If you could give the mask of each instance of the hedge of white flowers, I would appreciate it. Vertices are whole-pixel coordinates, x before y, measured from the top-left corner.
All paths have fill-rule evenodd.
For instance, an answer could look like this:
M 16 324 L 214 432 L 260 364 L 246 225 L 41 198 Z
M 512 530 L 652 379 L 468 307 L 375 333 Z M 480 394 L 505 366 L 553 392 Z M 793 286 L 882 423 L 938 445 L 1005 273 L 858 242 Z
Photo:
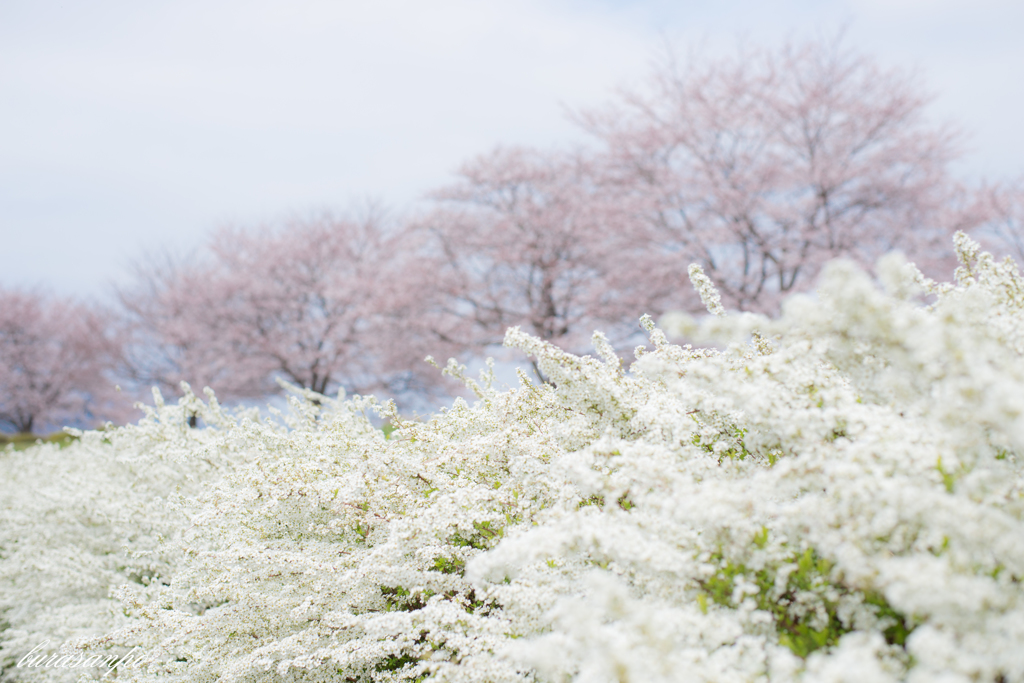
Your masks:
M 116 669 L 117 681 L 633 681 L 1024 681 L 1024 282 L 1011 261 L 1000 263 L 959 234 L 956 284 L 934 284 L 895 255 L 877 266 L 882 286 L 846 262 L 828 267 L 816 295 L 791 297 L 778 319 L 723 314 L 709 281 L 697 270 L 691 276 L 713 315 L 699 323 L 681 316 L 661 321 L 665 331 L 718 347 L 675 346 L 645 317 L 651 348 L 640 347 L 628 372 L 600 334 L 594 338 L 597 357 L 576 357 L 512 328 L 505 341 L 536 358 L 547 385 L 521 375 L 518 387 L 499 390 L 488 374 L 467 383 L 479 396 L 421 421 L 406 421 L 371 399 L 331 400 L 296 391 L 289 414 L 267 420 L 188 395 L 177 406 L 158 402 L 139 425 L 83 434 L 75 446 L 0 452 L 0 604 L 3 677 L 12 681 L 70 680 L 109 672 L 102 668 L 63 668 L 24 656 L 44 641 L 98 661 L 133 650 L 142 660 Z M 398 427 L 387 436 L 370 421 L 377 409 Z M 196 412 L 207 427 L 190 430 L 186 420 Z

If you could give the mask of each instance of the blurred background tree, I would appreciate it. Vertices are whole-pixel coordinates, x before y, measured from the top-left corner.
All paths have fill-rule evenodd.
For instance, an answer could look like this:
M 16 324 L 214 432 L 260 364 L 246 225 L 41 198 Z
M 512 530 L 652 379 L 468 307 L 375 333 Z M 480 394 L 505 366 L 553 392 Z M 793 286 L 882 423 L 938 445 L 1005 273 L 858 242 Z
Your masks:
M 394 290 L 402 275 L 402 237 L 375 214 L 359 220 L 325 215 L 258 230 L 223 229 L 215 233 L 203 251 L 186 259 L 151 258 L 137 264 L 137 284 L 120 291 L 129 332 L 124 364 L 135 381 L 176 393 L 180 382 L 212 387 L 226 400 L 264 396 L 277 392 L 276 378 L 324 394 L 342 389 L 349 393 L 382 392 L 397 396 L 429 392 L 437 383 L 423 379 L 434 371 L 422 361 L 425 353 L 413 335 L 405 333 L 401 322 L 415 314 Z
M 121 340 L 113 326 L 111 313 L 102 309 L 76 300 L 54 297 L 35 291 L 0 289 L 0 430 L 18 433 L 46 433 L 66 426 L 92 426 L 106 420 L 119 421 L 128 415 L 128 407 L 115 388 L 115 368 L 121 353 Z
M 444 330 L 441 336 L 464 354 L 478 354 L 501 344 L 507 327 L 519 325 L 532 334 L 571 350 L 587 350 L 593 330 L 601 328 L 617 339 L 630 336 L 636 328 L 636 319 L 652 302 L 644 282 L 625 259 L 630 217 L 605 198 L 602 187 L 596 185 L 592 159 L 583 153 L 516 148 L 500 148 L 467 162 L 458 172 L 457 182 L 432 194 L 436 209 L 409 224 L 410 231 L 418 234 L 422 250 L 419 289 L 430 293 L 422 313 L 432 321 L 431 329 Z
M 699 263 L 721 291 L 726 307 L 774 313 L 783 294 L 810 288 L 824 262 L 837 257 L 851 258 L 870 268 L 881 254 L 897 248 L 927 269 L 951 263 L 950 235 L 957 229 L 976 227 L 984 217 L 975 211 L 950 212 L 949 201 L 963 192 L 948 170 L 960 153 L 956 130 L 929 122 L 925 115 L 929 98 L 914 75 L 880 68 L 872 59 L 832 42 L 814 41 L 773 50 L 762 48 L 742 50 L 732 57 L 706 61 L 696 55 L 684 64 L 668 57 L 656 68 L 645 88 L 624 92 L 609 106 L 577 115 L 580 123 L 602 143 L 602 184 L 633 212 L 635 239 L 644 244 L 649 277 L 656 287 L 677 292 L 685 288 L 687 262 Z

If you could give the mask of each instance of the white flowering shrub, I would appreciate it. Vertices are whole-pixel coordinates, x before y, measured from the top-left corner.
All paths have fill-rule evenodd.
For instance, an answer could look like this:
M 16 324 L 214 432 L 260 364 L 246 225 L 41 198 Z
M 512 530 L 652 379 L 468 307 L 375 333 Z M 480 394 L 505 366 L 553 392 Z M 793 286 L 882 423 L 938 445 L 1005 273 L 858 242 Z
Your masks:
M 1012 262 L 997 263 L 960 235 L 956 284 L 936 285 L 893 255 L 878 264 L 884 290 L 850 264 L 834 263 L 825 272 L 817 295 L 791 298 L 778 319 L 717 314 L 699 324 L 683 317 L 663 321 L 668 331 L 719 342 L 720 348 L 678 347 L 645 318 L 653 349 L 640 348 L 628 373 L 602 335 L 595 335 L 596 358 L 576 357 L 512 328 L 505 341 L 532 355 L 549 383 L 496 390 L 489 375 L 468 383 L 480 399 L 472 406 L 462 401 L 422 422 L 404 421 L 385 405 L 396 430 L 387 437 L 369 421 L 373 399 L 331 400 L 310 394 L 293 399 L 293 414 L 282 423 L 230 415 L 189 395 L 182 406 L 157 406 L 140 425 L 86 435 L 71 449 L 6 452 L 0 561 L 5 629 L 0 636 L 11 680 L 31 675 L 13 663 L 39 639 L 77 636 L 84 653 L 139 648 L 147 663 L 117 671 L 124 680 L 233 681 L 1024 681 L 1024 282 Z M 690 276 L 713 312 L 722 313 L 710 282 L 696 269 Z M 195 431 L 182 427 L 190 411 L 212 426 Z
M 203 486 L 248 457 L 248 451 L 221 434 L 241 417 L 224 412 L 214 400 L 204 405 L 188 391 L 177 405 L 164 405 L 159 395 L 141 423 L 107 431 L 76 432 L 81 438 L 63 449 L 52 443 L 17 452 L 12 445 L 0 453 L 0 581 L 0 680 L 75 680 L 66 670 L 16 667 L 16 661 L 38 644 L 49 640 L 48 652 L 64 642 L 102 635 L 124 622 L 125 613 L 111 589 L 126 594 L 168 581 L 180 556 L 169 543 L 188 524 L 180 503 L 182 496 L 196 495 Z M 201 409 L 209 427 L 201 430 L 189 429 L 188 417 Z

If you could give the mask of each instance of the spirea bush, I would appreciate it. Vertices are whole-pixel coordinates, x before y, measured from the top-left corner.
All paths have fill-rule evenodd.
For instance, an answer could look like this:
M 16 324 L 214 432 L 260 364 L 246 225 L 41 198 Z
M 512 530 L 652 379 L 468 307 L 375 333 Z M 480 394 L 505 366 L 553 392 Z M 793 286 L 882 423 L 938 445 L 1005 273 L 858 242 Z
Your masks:
M 522 373 L 518 387 L 500 390 L 486 371 L 478 382 L 464 378 L 479 398 L 472 406 L 461 400 L 425 421 L 408 421 L 368 398 L 337 400 L 296 392 L 288 415 L 272 421 L 230 412 L 188 394 L 180 405 L 156 405 L 139 425 L 83 435 L 75 446 L 5 453 L 0 568 L 4 654 L 11 680 L 41 675 L 13 663 L 39 640 L 73 638 L 86 653 L 143 651 L 148 663 L 119 671 L 118 680 L 216 681 L 1024 681 L 1024 282 L 1012 262 L 997 263 L 962 235 L 955 284 L 933 284 L 895 255 L 877 266 L 882 287 L 849 263 L 830 264 L 815 295 L 790 298 L 779 318 L 723 315 L 710 282 L 697 269 L 690 274 L 713 315 L 699 323 L 682 316 L 662 321 L 667 331 L 718 346 L 675 346 L 645 317 L 651 348 L 638 348 L 628 372 L 600 333 L 593 338 L 597 357 L 577 357 L 511 328 L 505 342 L 531 355 L 550 382 L 539 386 Z M 398 427 L 387 436 L 370 421 L 377 408 Z M 184 425 L 193 411 L 209 426 L 191 431 Z

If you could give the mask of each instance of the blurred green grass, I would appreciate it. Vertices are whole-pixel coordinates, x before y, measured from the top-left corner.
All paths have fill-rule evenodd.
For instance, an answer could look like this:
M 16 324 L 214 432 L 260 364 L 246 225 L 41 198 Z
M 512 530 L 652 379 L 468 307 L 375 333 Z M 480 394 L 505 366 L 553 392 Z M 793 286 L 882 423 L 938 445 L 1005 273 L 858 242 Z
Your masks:
M 46 436 L 42 436 L 29 433 L 22 433 L 14 434 L 0 433 L 0 449 L 4 449 L 9 445 L 13 444 L 14 450 L 20 451 L 31 447 L 35 445 L 39 442 L 46 443 L 56 443 L 63 447 L 78 439 L 78 438 L 62 432 L 57 432 Z

